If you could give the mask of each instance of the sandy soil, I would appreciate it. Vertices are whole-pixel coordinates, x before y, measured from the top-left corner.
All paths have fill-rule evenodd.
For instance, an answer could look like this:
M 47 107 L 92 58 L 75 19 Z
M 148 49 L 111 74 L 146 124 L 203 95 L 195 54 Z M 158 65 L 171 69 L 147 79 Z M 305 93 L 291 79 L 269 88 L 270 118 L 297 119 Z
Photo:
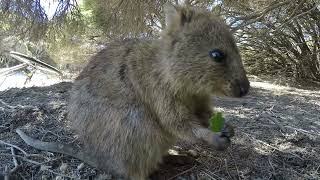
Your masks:
M 163 164 L 159 170 L 152 175 L 152 179 L 177 179 L 181 180 L 212 179 L 320 179 L 320 90 L 306 90 L 274 85 L 257 79 L 251 79 L 252 88 L 248 96 L 240 99 L 226 98 L 214 98 L 217 110 L 223 111 L 226 118 L 236 126 L 236 134 L 231 148 L 224 152 L 217 152 L 202 144 L 188 144 L 183 142 L 172 148 L 181 151 L 191 151 L 196 156 L 189 156 L 189 161 L 170 160 Z M 66 125 L 66 105 L 68 97 L 68 91 L 72 85 L 68 82 L 65 82 L 46 87 L 36 87 L 20 89 L 12 89 L 0 92 L 0 179 L 4 179 L 4 174 L 10 174 L 10 179 L 92 179 L 97 176 L 107 180 L 110 176 L 102 173 L 78 160 L 65 155 L 37 150 L 25 144 L 15 132 L 16 127 L 22 128 L 29 136 L 46 141 L 54 141 L 69 144 L 77 145 L 75 138 Z

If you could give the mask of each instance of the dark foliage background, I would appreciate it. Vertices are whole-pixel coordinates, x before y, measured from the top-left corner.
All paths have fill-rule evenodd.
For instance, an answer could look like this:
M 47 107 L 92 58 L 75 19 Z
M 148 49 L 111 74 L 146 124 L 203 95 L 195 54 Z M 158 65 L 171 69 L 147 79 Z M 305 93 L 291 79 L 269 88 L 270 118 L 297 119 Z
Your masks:
M 34 43 L 36 48 L 40 42 L 41 46 L 62 69 L 68 64 L 80 68 L 90 55 L 97 51 L 102 44 L 111 40 L 132 37 L 157 37 L 159 32 L 165 27 L 163 9 L 163 5 L 169 1 L 174 4 L 185 4 L 206 8 L 224 18 L 236 36 L 248 73 L 256 75 L 265 75 L 284 78 L 290 81 L 302 82 L 307 80 L 313 83 L 320 83 L 320 45 L 319 41 L 320 31 L 320 6 L 319 0 L 215 0 L 147 0 L 135 1 L 113 0 L 27 0 L 0 0 L 0 41 L 7 42 L 8 37 L 13 37 L 14 44 Z M 3 45 L 0 49 L 2 67 L 7 61 L 2 52 L 15 47 L 10 43 L 2 43 Z M 43 3 L 56 3 L 55 12 L 52 17 L 48 17 L 48 13 L 44 8 Z M 24 50 L 31 55 L 36 50 Z

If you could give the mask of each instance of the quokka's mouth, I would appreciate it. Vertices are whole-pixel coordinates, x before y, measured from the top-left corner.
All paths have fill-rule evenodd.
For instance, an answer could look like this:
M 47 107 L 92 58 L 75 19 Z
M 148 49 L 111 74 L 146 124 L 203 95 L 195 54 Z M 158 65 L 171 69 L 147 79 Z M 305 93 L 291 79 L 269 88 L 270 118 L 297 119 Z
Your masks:
M 242 84 L 238 83 L 237 82 L 235 86 L 233 86 L 232 90 L 233 88 L 233 94 L 235 97 L 239 97 L 239 98 L 244 96 L 248 94 L 250 86 L 249 83 Z
M 211 90 L 211 94 L 215 96 L 222 97 L 239 98 L 245 96 L 249 91 L 249 87 L 250 87 L 249 83 L 239 83 L 239 81 L 235 81 L 234 83 L 223 85 L 223 86 L 219 88 L 215 88 Z
M 218 91 L 216 90 L 212 92 L 212 95 L 220 97 L 229 97 L 233 95 L 229 95 L 233 93 L 228 93 L 228 92 L 224 90 L 220 90 Z
M 240 91 L 240 89 L 229 89 L 231 90 L 227 89 L 229 90 L 225 90 L 215 91 L 213 92 L 212 95 L 223 98 L 238 98 L 242 97 Z

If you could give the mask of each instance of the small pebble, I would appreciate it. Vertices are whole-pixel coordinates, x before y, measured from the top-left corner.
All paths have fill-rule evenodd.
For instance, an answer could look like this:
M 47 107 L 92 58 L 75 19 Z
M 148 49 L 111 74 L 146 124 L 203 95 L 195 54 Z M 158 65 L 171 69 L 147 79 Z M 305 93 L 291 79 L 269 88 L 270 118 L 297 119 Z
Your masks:
M 86 164 L 82 163 L 77 166 L 77 170 L 80 170 L 84 168 L 85 165 Z
M 67 171 L 68 165 L 67 163 L 62 163 L 60 167 L 59 168 L 61 172 L 65 173 Z
M 41 178 L 41 180 L 49 180 L 49 177 L 46 175 L 42 175 Z
M 194 150 L 190 149 L 189 151 L 188 149 L 188 153 L 193 156 L 196 157 L 198 156 L 198 153 Z
M 63 180 L 63 177 L 61 176 L 56 176 L 55 180 Z
M 49 169 L 50 167 L 51 169 L 51 166 L 41 165 L 40 167 L 40 171 L 44 171 Z
M 179 152 L 175 150 L 171 149 L 169 149 L 168 152 L 170 155 L 179 155 Z

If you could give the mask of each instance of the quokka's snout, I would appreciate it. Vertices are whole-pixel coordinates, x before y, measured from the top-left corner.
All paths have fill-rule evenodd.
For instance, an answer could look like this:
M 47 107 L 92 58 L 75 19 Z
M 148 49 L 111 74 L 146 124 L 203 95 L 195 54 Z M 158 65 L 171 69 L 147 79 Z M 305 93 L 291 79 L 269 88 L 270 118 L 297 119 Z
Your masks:
M 246 78 L 245 78 L 241 80 L 236 79 L 235 82 L 234 89 L 233 87 L 234 91 L 234 95 L 237 97 L 242 97 L 248 94 L 250 87 L 250 83 L 248 79 Z

